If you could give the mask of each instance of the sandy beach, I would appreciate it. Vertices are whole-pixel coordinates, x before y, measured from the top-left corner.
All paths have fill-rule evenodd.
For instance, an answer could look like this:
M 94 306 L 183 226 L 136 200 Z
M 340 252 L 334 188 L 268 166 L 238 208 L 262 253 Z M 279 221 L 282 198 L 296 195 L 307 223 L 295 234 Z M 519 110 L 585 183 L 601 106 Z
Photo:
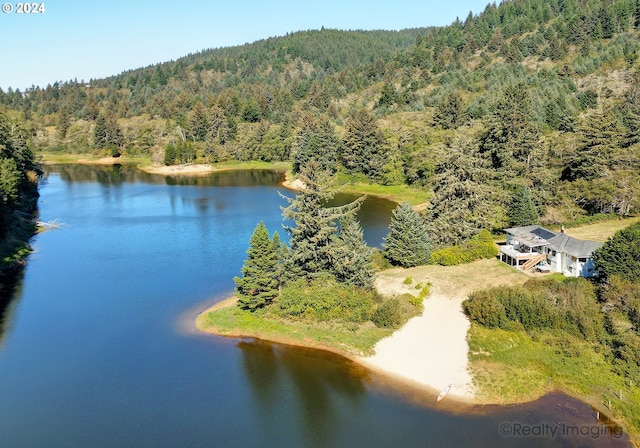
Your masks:
M 504 284 L 523 284 L 529 277 L 493 259 L 478 261 L 464 265 L 447 267 L 430 265 L 407 269 L 395 268 L 378 273 L 375 284 L 376 288 L 381 294 L 389 296 L 407 293 L 416 294 L 416 283 L 431 283 L 431 293 L 424 301 L 424 310 L 421 315 L 413 318 L 390 336 L 379 341 L 374 348 L 375 355 L 355 357 L 334 348 L 310 344 L 305 346 L 327 350 L 340 354 L 371 369 L 411 385 L 430 389 L 437 393 L 448 385 L 453 384 L 448 397 L 468 403 L 475 402 L 473 379 L 468 369 L 468 355 L 467 332 L 471 324 L 463 312 L 461 304 L 473 290 Z M 200 313 L 201 316 L 214 309 L 233 305 L 233 298 Z M 297 342 L 281 338 L 273 342 L 296 345 L 301 345 Z M 232 337 L 259 337 L 259 335 L 225 334 Z M 218 334 L 215 329 L 210 329 L 209 333 Z M 412 282 L 404 281 L 409 277 L 413 278 Z
M 450 298 L 434 291 L 424 302 L 424 311 L 422 315 L 412 318 L 400 329 L 388 337 L 378 342 L 374 349 L 376 355 L 358 358 L 359 362 L 370 368 L 380 370 L 425 386 L 440 390 L 448 385 L 453 384 L 449 396 L 464 400 L 473 400 L 474 396 L 472 378 L 467 369 L 468 363 L 468 348 L 466 337 L 470 324 L 463 312 L 461 305 L 463 298 Z
M 177 174 L 187 174 L 191 175 L 202 174 L 207 174 L 214 171 L 218 171 L 221 169 L 215 169 L 212 165 L 202 164 L 185 164 L 183 165 L 171 165 L 167 166 L 163 165 L 152 165 L 143 167 L 139 167 L 140 170 L 152 174 L 172 175 Z

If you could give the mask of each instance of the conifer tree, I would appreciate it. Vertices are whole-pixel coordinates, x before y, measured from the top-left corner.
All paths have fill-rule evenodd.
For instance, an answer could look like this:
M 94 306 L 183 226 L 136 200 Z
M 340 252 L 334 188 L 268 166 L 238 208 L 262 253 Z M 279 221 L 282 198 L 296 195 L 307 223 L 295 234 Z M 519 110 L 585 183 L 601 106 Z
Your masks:
M 359 172 L 364 174 L 372 180 L 377 180 L 381 176 L 383 167 L 385 163 L 384 150 L 385 139 L 374 118 L 366 109 L 359 109 L 351 118 L 348 122 L 346 127 L 342 159 L 344 165 L 349 171 L 357 173 Z
M 292 169 L 294 173 L 298 173 L 303 165 L 312 159 L 317 161 L 320 169 L 334 173 L 337 168 L 337 161 L 341 146 L 341 142 L 337 136 L 332 125 L 327 119 L 318 124 L 314 121 L 307 124 L 298 134 L 293 157 L 293 164 Z
M 389 234 L 384 238 L 383 249 L 383 254 L 392 264 L 404 267 L 412 267 L 428 263 L 431 252 L 431 245 L 426 225 L 422 217 L 415 211 L 411 207 L 407 202 L 404 202 L 393 210 L 391 220 L 389 227 Z
M 465 119 L 463 99 L 458 92 L 451 92 L 446 97 L 442 98 L 435 108 L 434 119 L 435 124 L 445 129 L 455 129 L 461 125 Z
M 57 128 L 57 135 L 60 140 L 65 140 L 68 130 L 71 125 L 71 114 L 67 108 L 62 108 L 59 113 L 59 122 Z
M 339 220 L 356 213 L 360 206 L 363 198 L 358 199 L 349 204 L 336 207 L 327 207 L 327 201 L 334 197 L 335 191 L 331 189 L 331 178 L 329 173 L 320 169 L 317 161 L 311 159 L 302 169 L 298 176 L 305 187 L 293 198 L 283 196 L 289 202 L 289 206 L 282 208 L 282 213 L 285 220 L 293 221 L 296 226 L 285 226 L 285 230 L 290 234 L 290 248 L 286 261 L 286 276 L 300 276 L 310 280 L 322 273 L 332 272 L 332 237 L 337 231 L 337 224 Z
M 426 216 L 432 242 L 439 246 L 460 244 L 477 234 L 483 229 L 492 229 L 502 227 L 500 205 L 503 201 L 501 189 L 493 187 L 490 183 L 493 172 L 489 161 L 481 157 L 475 142 L 465 138 L 459 138 L 448 148 L 448 153 L 444 160 L 436 166 L 432 182 L 434 193 Z
M 579 128 L 580 136 L 580 143 L 575 152 L 569 159 L 567 164 L 562 173 L 562 179 L 572 181 L 582 179 L 590 181 L 606 175 L 615 156 L 620 153 L 620 147 L 625 133 L 615 113 L 608 109 L 604 111 L 591 114 Z
M 609 280 L 612 276 L 617 276 L 635 283 L 640 283 L 640 223 L 634 223 L 627 227 L 618 231 L 610 238 L 594 253 L 594 262 L 600 276 Z
M 515 177 L 529 172 L 531 157 L 538 142 L 539 133 L 535 124 L 532 120 L 532 106 L 527 84 L 519 83 L 507 86 L 497 103 L 487 131 L 481 139 L 480 150 L 491 157 L 493 167 L 496 171 L 497 176 L 509 181 Z
M 204 141 L 207 135 L 208 119 L 207 110 L 199 100 L 195 103 L 187 115 L 187 136 L 194 141 Z
M 530 190 L 526 187 L 522 186 L 517 191 L 513 198 L 511 205 L 508 211 L 511 226 L 523 226 L 537 224 L 539 219 L 538 211 L 533 201 Z
M 247 251 L 248 257 L 242 268 L 242 277 L 234 277 L 239 298 L 238 305 L 241 309 L 255 310 L 271 303 L 278 294 L 279 288 L 279 281 L 278 277 L 280 272 L 278 251 L 274 249 L 274 244 L 263 221 L 256 226 L 250 240 L 250 245 Z M 279 247 L 279 237 L 277 243 Z
M 352 215 L 340 221 L 340 230 L 339 234 L 335 235 L 332 242 L 334 247 L 332 251 L 333 271 L 338 281 L 363 288 L 368 289 L 373 289 L 374 273 L 371 258 L 372 249 L 368 247 L 364 239 L 362 229 L 358 221 Z

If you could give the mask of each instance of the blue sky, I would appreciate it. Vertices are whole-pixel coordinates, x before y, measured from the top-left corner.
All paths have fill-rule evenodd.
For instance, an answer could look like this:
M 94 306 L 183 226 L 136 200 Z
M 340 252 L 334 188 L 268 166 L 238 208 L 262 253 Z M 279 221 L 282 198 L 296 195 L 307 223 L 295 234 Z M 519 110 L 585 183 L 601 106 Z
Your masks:
M 45 12 L 41 14 L 16 14 L 16 2 L 12 2 L 14 13 L 0 13 L 0 40 L 1 44 L 0 87 L 6 90 L 9 86 L 23 90 L 33 85 L 43 86 L 60 80 L 100 78 L 143 66 L 178 58 L 204 49 L 237 45 L 294 31 L 322 28 L 355 29 L 396 29 L 447 25 L 458 17 L 462 20 L 472 11 L 476 14 L 483 10 L 489 0 L 430 1 L 426 0 L 336 0 L 312 1 L 274 0 L 269 1 L 243 0 L 122 1 L 118 0 L 84 1 L 44 0 Z

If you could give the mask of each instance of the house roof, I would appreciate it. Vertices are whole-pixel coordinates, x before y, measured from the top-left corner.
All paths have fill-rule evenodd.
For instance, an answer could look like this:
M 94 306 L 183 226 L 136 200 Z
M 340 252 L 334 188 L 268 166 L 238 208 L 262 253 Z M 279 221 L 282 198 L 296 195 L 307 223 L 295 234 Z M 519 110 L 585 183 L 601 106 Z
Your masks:
M 547 246 L 555 251 L 564 253 L 579 258 L 586 258 L 591 257 L 594 251 L 604 243 L 587 240 L 581 240 L 562 233 L 555 232 L 536 225 L 517 227 L 505 229 L 506 232 L 518 238 L 518 240 L 530 247 L 534 247 Z
M 532 226 L 517 227 L 505 229 L 506 232 L 516 237 L 522 243 L 530 247 L 536 247 L 549 245 L 548 238 L 558 235 L 556 233 L 535 225 L 530 225 Z
M 579 258 L 587 258 L 592 256 L 594 251 L 602 246 L 604 243 L 587 240 L 581 240 L 564 234 L 560 234 L 549 240 L 549 247 L 554 250 Z

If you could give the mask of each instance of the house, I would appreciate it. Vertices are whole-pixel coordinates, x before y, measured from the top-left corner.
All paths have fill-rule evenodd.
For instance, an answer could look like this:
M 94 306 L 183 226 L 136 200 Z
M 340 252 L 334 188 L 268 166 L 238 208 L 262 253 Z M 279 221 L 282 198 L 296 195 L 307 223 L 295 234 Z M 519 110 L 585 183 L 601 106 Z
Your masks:
M 535 225 L 505 229 L 507 242 L 500 247 L 500 260 L 521 270 L 527 271 L 535 269 L 545 272 L 558 272 L 570 277 L 594 277 L 598 275 L 593 262 L 593 254 L 603 243 L 575 238 L 565 234 L 563 229 L 560 233 Z

